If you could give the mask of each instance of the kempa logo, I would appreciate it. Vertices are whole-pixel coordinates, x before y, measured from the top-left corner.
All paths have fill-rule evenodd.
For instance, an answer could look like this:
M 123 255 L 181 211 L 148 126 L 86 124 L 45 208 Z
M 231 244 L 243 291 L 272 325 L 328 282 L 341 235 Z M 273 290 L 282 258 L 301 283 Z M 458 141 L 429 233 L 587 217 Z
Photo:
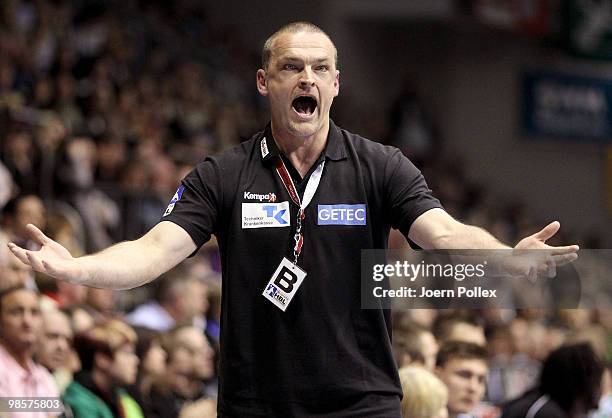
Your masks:
M 249 200 L 257 200 L 261 202 L 265 201 L 272 202 L 276 202 L 277 198 L 275 194 L 275 193 L 258 194 L 247 191 L 245 191 L 244 194 L 244 199 Z

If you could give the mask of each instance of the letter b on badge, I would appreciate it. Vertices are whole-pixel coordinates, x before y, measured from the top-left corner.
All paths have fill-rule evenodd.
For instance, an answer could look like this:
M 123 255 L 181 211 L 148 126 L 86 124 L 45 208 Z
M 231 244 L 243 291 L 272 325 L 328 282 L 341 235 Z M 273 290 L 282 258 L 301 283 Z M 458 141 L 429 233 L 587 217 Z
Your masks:
M 278 276 L 274 281 L 274 284 L 279 288 L 286 293 L 291 293 L 293 289 L 294 284 L 296 284 L 298 280 L 298 276 L 285 266 L 283 266 Z
M 304 271 L 286 258 L 283 259 L 268 282 L 262 295 L 276 306 L 284 312 L 292 300 L 307 274 Z

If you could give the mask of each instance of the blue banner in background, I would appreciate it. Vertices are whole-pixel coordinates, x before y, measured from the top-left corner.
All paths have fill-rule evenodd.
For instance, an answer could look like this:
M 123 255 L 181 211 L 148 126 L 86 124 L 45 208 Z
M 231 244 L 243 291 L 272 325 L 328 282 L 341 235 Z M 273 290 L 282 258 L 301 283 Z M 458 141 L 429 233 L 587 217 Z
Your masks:
M 525 134 L 531 137 L 561 137 L 583 141 L 612 143 L 612 80 L 590 78 L 553 73 L 527 73 L 523 75 L 522 86 L 523 94 L 522 125 Z

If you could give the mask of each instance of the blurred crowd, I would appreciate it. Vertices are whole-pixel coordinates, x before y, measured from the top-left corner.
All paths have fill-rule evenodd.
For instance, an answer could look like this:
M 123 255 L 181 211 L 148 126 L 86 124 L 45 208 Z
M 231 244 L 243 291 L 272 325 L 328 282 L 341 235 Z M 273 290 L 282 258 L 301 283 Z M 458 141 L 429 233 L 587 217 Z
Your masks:
M 221 297 L 219 253 L 214 242 L 207 244 L 199 253 L 151 284 L 131 291 L 114 291 L 76 286 L 35 275 L 7 251 L 7 241 L 32 249 L 37 246 L 25 225 L 33 223 L 76 256 L 99 250 L 121 240 L 136 238 L 157 223 L 181 178 L 203 157 L 231 146 L 260 129 L 267 121 L 266 107 L 252 84 L 259 54 L 244 47 L 236 33 L 210 20 L 201 1 L 75 0 L 7 0 L 0 3 L 0 396 L 61 396 L 66 406 L 65 416 L 136 417 L 207 417 L 216 415 L 218 345 Z M 405 417 L 498 417 L 506 404 L 504 417 L 511 418 L 540 402 L 550 417 L 574 416 L 598 409 L 593 417 L 610 417 L 611 398 L 607 362 L 610 358 L 612 315 L 604 310 L 497 310 L 467 311 L 412 310 L 395 313 L 393 345 L 405 394 L 403 405 Z M 443 142 L 413 89 L 407 89 L 391 107 L 382 140 L 400 148 L 418 165 L 449 212 L 460 219 L 486 228 L 503 241 L 511 244 L 542 226 L 518 200 L 505 201 L 467 179 L 459 157 L 443 158 Z M 601 248 L 600 237 L 561 235 L 558 242 L 576 242 L 587 248 Z M 391 235 L 391 248 L 406 248 L 403 236 Z

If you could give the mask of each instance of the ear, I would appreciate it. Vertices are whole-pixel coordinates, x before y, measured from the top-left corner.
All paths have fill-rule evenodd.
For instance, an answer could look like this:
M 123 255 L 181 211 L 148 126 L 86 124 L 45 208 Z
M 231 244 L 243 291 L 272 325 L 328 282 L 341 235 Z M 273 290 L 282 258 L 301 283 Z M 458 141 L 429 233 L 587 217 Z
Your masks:
M 268 95 L 268 91 L 266 81 L 266 74 L 265 70 L 261 69 L 260 68 L 257 72 L 256 77 L 256 81 L 257 87 L 259 94 L 263 96 L 267 96 Z
M 340 74 L 339 70 L 336 70 L 335 72 L 334 85 L 335 92 L 334 97 L 336 97 L 339 95 L 340 81 Z
M 110 358 L 105 354 L 98 352 L 97 351 L 94 355 L 94 359 L 93 366 L 103 371 L 105 371 L 109 369 L 111 365 L 112 361 L 112 359 Z

